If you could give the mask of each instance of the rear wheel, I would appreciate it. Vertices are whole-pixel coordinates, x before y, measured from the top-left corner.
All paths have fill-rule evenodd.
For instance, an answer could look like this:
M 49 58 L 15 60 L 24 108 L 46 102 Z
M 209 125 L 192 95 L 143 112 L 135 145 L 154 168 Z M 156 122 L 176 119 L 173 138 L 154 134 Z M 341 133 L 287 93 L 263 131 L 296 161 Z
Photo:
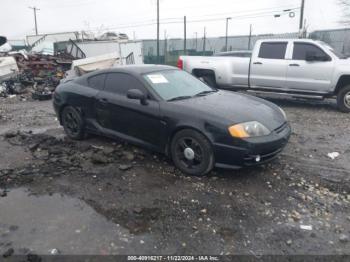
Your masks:
M 175 166 L 179 169 L 184 173 L 189 175 L 200 176 L 206 175 L 208 173 L 213 169 L 214 165 L 214 158 L 213 153 L 210 142 L 201 134 L 193 130 L 182 130 L 177 133 L 174 137 L 171 144 L 171 155 Z
M 71 106 L 68 106 L 63 109 L 61 117 L 62 119 L 62 124 L 66 133 L 71 139 L 80 140 L 84 138 L 85 131 L 84 128 L 84 122 L 83 118 L 81 114 L 78 110 Z
M 337 104 L 340 111 L 346 113 L 350 113 L 350 85 L 349 85 L 340 89 L 340 90 L 337 96 Z

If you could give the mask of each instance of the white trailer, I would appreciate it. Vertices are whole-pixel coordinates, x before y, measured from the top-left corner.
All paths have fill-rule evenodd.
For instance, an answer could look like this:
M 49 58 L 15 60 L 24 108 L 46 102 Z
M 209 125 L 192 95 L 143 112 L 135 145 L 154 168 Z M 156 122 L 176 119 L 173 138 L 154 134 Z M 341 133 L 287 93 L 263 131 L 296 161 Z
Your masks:
M 86 58 L 98 56 L 113 53 L 118 53 L 119 55 L 121 65 L 130 64 L 143 64 L 142 41 L 131 41 L 127 42 L 113 41 L 85 41 L 83 42 L 75 42 L 75 46 L 76 44 L 86 56 Z M 67 50 L 70 50 L 70 47 L 68 45 Z

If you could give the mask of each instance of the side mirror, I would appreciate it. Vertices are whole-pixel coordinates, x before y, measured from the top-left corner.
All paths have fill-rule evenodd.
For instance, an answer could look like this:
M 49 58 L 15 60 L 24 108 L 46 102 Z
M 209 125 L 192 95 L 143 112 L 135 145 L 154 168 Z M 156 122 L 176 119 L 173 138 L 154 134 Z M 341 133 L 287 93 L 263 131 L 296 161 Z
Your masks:
M 127 91 L 127 98 L 131 99 L 140 100 L 140 101 L 142 105 L 147 105 L 147 100 L 146 96 L 143 92 L 138 89 L 131 89 Z

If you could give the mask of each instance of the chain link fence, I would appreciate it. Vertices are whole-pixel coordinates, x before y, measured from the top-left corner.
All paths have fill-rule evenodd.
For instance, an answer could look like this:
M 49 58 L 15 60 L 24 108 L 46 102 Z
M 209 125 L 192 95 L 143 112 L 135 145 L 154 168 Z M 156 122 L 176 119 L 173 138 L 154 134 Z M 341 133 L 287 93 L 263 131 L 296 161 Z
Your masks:
M 184 49 L 184 39 L 176 39 L 160 40 L 160 54 L 159 61 L 157 61 L 157 44 L 156 40 L 142 40 L 143 46 L 144 63 L 149 64 L 153 64 L 158 63 L 162 64 L 175 65 L 179 56 L 185 54 Z M 350 28 L 343 28 L 345 29 L 329 30 L 315 31 L 309 34 L 307 38 L 324 41 L 333 47 L 338 51 L 345 54 L 350 54 Z M 225 44 L 226 37 L 211 37 L 204 39 L 202 38 L 192 39 L 187 39 L 186 44 L 187 47 L 186 54 L 192 56 L 199 55 L 210 56 L 216 53 L 226 51 Z M 299 33 L 295 32 L 296 33 L 275 34 L 253 35 L 251 37 L 247 36 L 228 36 L 228 51 L 251 50 L 254 46 L 256 41 L 262 39 L 283 39 L 298 38 Z

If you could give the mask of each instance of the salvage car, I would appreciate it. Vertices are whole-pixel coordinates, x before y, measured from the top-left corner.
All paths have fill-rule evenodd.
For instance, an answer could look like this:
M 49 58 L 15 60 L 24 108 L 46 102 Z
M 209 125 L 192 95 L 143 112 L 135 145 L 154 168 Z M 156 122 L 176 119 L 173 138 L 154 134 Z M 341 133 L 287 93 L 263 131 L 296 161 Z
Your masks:
M 86 132 L 124 140 L 170 156 L 176 167 L 184 173 L 191 175 L 205 175 L 215 167 L 235 169 L 264 163 L 275 158 L 287 144 L 291 131 L 284 111 L 276 105 L 262 99 L 243 94 L 220 90 L 211 87 L 189 74 L 176 68 L 167 66 L 146 65 L 142 66 L 126 66 L 96 71 L 62 84 L 56 88 L 53 102 L 56 114 L 67 135 L 73 139 L 84 139 Z
M 239 90 L 243 89 L 253 93 L 266 95 L 271 94 L 276 94 L 296 98 L 322 99 L 335 97 L 337 100 L 337 105 L 340 111 L 350 113 L 350 62 L 345 55 L 340 54 L 324 42 L 307 39 L 268 39 L 266 40 L 260 40 L 256 43 L 251 56 L 245 57 L 203 57 L 181 56 L 178 61 L 178 67 L 196 76 L 212 86 L 235 90 Z

